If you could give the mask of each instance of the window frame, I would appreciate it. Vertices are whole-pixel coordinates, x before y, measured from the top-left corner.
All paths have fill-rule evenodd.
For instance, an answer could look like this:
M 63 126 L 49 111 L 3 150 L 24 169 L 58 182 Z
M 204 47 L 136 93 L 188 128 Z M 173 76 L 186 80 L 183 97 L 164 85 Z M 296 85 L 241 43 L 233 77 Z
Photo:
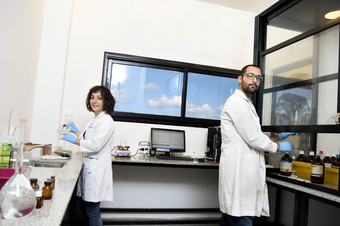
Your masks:
M 259 65 L 262 69 L 263 65 L 263 57 L 269 54 L 288 46 L 313 35 L 317 34 L 334 26 L 339 26 L 340 31 L 340 18 L 334 19 L 324 24 L 320 25 L 292 38 L 267 49 L 266 46 L 266 35 L 268 22 L 273 18 L 301 1 L 302 0 L 284 0 L 278 2 L 255 18 L 255 39 L 254 60 L 254 64 Z M 335 125 L 326 124 L 322 125 L 284 125 L 262 126 L 262 131 L 267 132 L 295 132 L 318 133 L 340 133 L 340 125 Z M 265 91 L 263 87 L 260 88 L 256 97 L 256 109 L 262 125 L 262 122 L 263 95 L 269 91 L 278 90 L 283 88 L 286 89 L 293 88 L 307 83 L 311 84 L 313 82 L 321 82 L 325 80 L 334 78 L 334 76 L 338 76 L 338 97 L 340 93 L 340 63 L 338 69 L 338 73 L 325 76 L 318 78 L 314 78 L 310 81 L 306 81 L 294 84 L 290 84 L 279 87 L 270 88 Z M 338 98 L 337 109 L 337 112 L 340 112 L 340 98 Z M 340 47 L 339 49 L 339 57 L 340 55 Z
M 303 0 L 280 0 L 271 7 L 255 17 L 254 57 L 253 55 L 254 64 L 259 65 L 263 70 L 263 58 L 267 55 L 288 46 L 306 38 L 314 35 L 334 26 L 338 26 L 340 31 L 340 17 L 329 21 L 325 23 L 315 27 L 292 38 L 282 42 L 267 49 L 266 45 L 266 41 L 267 26 L 270 20 Z M 318 134 L 340 134 L 340 124 L 336 125 L 330 124 L 320 124 L 318 125 L 280 125 L 260 126 L 263 132 L 279 133 L 282 132 L 294 132 L 311 134 L 310 146 L 316 149 L 317 145 L 317 138 Z M 263 87 L 260 88 L 256 97 L 256 109 L 262 125 L 262 119 L 263 97 L 264 92 L 271 92 L 286 89 L 295 88 L 300 86 L 313 84 L 314 82 L 318 83 L 336 78 L 338 79 L 338 89 L 337 112 L 340 112 L 340 62 L 338 65 L 338 72 L 324 76 L 315 78 L 308 80 L 270 88 L 264 91 Z M 282 178 L 278 178 L 284 180 L 300 185 L 340 196 L 340 182 L 338 185 L 338 189 L 336 190 L 329 188 L 323 187 L 317 184 L 296 181 L 289 178 Z M 340 58 L 340 38 L 339 40 L 339 60 Z M 340 180 L 340 173 L 339 175 L 339 182 Z
M 155 124 L 174 125 L 180 126 L 201 127 L 205 128 L 220 125 L 220 120 L 219 120 L 185 117 L 186 108 L 188 77 L 188 73 L 198 73 L 212 76 L 216 76 L 236 79 L 240 73 L 240 70 L 229 69 L 225 68 L 202 65 L 161 59 L 116 53 L 104 52 L 103 68 L 102 75 L 102 85 L 110 88 L 111 83 L 110 66 L 111 62 L 116 62 L 127 65 L 149 67 L 168 70 L 176 70 L 184 73 L 183 78 L 181 112 L 181 116 L 167 116 L 147 114 L 116 111 L 115 111 L 112 116 L 115 121 L 145 123 Z

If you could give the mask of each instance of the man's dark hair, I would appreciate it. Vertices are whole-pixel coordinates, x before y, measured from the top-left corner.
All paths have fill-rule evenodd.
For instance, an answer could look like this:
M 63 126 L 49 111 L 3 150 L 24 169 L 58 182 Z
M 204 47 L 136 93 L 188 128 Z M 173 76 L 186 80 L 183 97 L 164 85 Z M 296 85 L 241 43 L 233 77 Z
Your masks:
M 103 99 L 103 109 L 107 114 L 112 115 L 114 111 L 115 103 L 116 103 L 115 99 L 108 88 L 104 86 L 95 86 L 91 88 L 87 96 L 86 102 L 86 106 L 89 111 L 93 112 L 93 111 L 90 104 L 91 95 L 100 91 L 101 95 Z
M 249 64 L 247 65 L 242 68 L 240 76 L 243 76 L 245 73 L 248 67 L 252 66 L 253 67 L 259 68 L 257 65 Z

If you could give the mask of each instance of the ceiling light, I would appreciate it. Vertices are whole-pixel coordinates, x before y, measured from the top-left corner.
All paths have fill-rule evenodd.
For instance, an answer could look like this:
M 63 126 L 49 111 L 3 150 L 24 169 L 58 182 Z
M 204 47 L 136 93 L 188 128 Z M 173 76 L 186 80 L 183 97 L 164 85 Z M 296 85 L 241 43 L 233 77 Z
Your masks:
M 334 19 L 340 16 L 340 8 L 339 10 L 333 11 L 330 12 L 325 15 L 325 18 L 328 19 Z

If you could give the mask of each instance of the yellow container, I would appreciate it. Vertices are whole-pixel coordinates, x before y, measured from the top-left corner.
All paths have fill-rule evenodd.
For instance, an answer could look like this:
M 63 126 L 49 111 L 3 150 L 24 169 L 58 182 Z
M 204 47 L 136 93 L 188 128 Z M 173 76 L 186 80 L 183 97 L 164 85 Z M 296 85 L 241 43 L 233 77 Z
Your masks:
M 292 170 L 294 170 L 296 171 L 296 175 L 300 178 L 306 179 L 310 180 L 311 172 L 311 163 L 301 162 L 296 161 L 298 162 L 292 162 Z
M 327 167 L 325 167 L 324 183 L 332 184 L 334 185 L 338 185 L 339 181 L 339 169 Z
M 299 162 L 293 162 L 292 165 L 292 170 L 295 170 L 298 177 L 301 178 L 305 179 L 310 180 L 311 170 L 311 163 Z M 324 178 L 324 183 L 336 185 L 338 185 L 339 181 L 339 169 L 332 168 L 328 167 L 325 167 Z

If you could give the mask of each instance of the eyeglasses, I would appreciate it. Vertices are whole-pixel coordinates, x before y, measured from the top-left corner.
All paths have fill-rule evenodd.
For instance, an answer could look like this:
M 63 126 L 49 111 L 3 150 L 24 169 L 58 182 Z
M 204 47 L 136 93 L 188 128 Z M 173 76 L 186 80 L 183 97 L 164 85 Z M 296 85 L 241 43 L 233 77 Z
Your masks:
M 256 75 L 252 73 L 246 73 L 248 74 L 243 74 L 247 76 L 247 78 L 252 79 L 256 78 L 256 80 L 262 82 L 263 78 L 261 75 Z

